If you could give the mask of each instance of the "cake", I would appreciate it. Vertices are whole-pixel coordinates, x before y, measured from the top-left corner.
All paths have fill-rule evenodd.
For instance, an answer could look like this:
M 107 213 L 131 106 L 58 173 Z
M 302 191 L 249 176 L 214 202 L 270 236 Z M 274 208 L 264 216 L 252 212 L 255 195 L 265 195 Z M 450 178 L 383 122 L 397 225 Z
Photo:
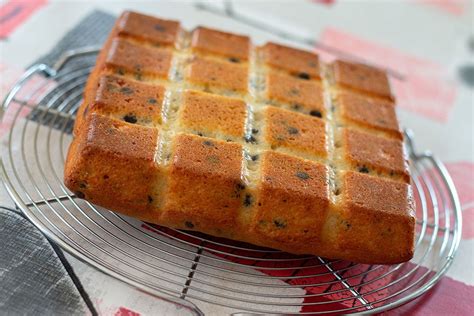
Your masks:
M 367 65 L 339 60 L 326 65 L 314 53 L 274 43 L 254 47 L 249 37 L 199 26 L 189 33 L 179 23 L 132 12 L 124 12 L 118 19 L 99 56 L 85 88 L 84 100 L 77 112 L 73 138 L 65 165 L 65 184 L 77 197 L 109 209 L 144 221 L 178 229 L 191 230 L 297 254 L 308 254 L 372 264 L 392 264 L 411 260 L 414 250 L 415 227 L 414 204 L 407 157 L 387 76 L 384 71 Z

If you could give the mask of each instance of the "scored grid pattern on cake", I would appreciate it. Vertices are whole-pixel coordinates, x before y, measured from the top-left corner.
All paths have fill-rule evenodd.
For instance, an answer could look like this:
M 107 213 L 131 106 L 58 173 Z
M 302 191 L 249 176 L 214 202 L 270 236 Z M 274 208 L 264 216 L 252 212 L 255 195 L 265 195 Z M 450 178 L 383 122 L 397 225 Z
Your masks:
M 322 65 L 320 71 L 317 57 L 293 49 L 290 54 L 303 54 L 310 55 L 312 67 L 316 69 L 316 73 L 289 71 L 296 65 L 287 65 L 264 58 L 268 54 L 281 55 L 281 48 L 273 44 L 251 49 L 248 62 L 242 56 L 234 57 L 228 51 L 234 47 L 232 41 L 220 41 L 224 48 L 207 43 L 211 47 L 206 47 L 206 36 L 233 36 L 200 27 L 191 34 L 174 25 L 178 32 L 176 43 L 167 40 L 165 48 L 151 40 L 137 37 L 127 29 L 132 23 L 122 17 L 121 30 L 112 42 L 107 55 L 105 71 L 101 73 L 125 76 L 129 82 L 143 82 L 166 86 L 162 111 L 162 122 L 151 122 L 158 131 L 157 161 L 160 166 L 171 166 L 180 144 L 186 140 L 191 145 L 201 138 L 195 136 L 184 138 L 178 134 L 195 134 L 229 142 L 216 144 L 227 149 L 238 146 L 240 150 L 240 174 L 236 182 L 242 209 L 257 202 L 259 178 L 262 183 L 270 177 L 260 171 L 264 170 L 262 159 L 274 164 L 280 163 L 282 172 L 289 172 L 282 159 L 293 164 L 292 174 L 301 182 L 289 183 L 298 189 L 305 189 L 314 178 L 314 185 L 309 191 L 311 203 L 325 210 L 330 202 L 339 205 L 344 180 L 351 186 L 379 185 L 392 192 L 389 197 L 395 199 L 395 212 L 398 206 L 402 212 L 410 208 L 408 188 L 397 181 L 408 175 L 401 142 L 395 137 L 401 135 L 396 122 L 391 126 L 382 121 L 386 129 L 379 128 L 365 117 L 357 118 L 348 111 L 341 119 L 339 100 L 335 101 L 337 92 L 332 73 L 327 65 Z M 240 123 L 245 124 L 245 134 L 240 137 L 205 133 L 185 126 L 182 121 L 183 103 L 188 89 L 210 92 L 217 98 L 228 96 L 246 101 L 247 117 Z M 354 85 L 366 95 L 370 94 L 371 99 L 362 98 L 362 107 L 372 106 L 385 105 L 385 112 L 379 113 L 383 120 L 389 114 L 395 115 L 388 86 L 373 79 L 388 79 L 375 70 L 357 65 L 356 75 L 369 77 Z M 265 212 L 253 209 L 252 213 L 258 213 L 254 220 L 273 227 L 262 230 L 286 228 L 286 220 L 281 218 L 281 205 L 275 205 L 277 211 L 273 218 L 265 217 Z M 337 63 L 332 66 L 338 68 L 338 88 L 345 86 L 353 94 L 354 73 L 346 71 L 354 65 Z M 145 58 L 145 66 L 124 64 L 122 60 L 133 61 L 127 52 L 137 48 L 145 56 L 159 53 L 164 59 L 152 60 Z M 231 78 L 221 68 L 227 67 L 235 70 L 248 68 L 246 76 L 248 91 L 240 92 L 242 80 L 225 80 Z M 150 125 L 149 121 L 142 122 L 140 118 L 121 112 L 109 115 L 131 124 Z M 400 184 L 358 174 L 349 174 L 342 179 L 341 170 L 353 170 L 394 180 Z M 148 199 L 160 206 L 163 191 L 169 183 L 160 183 L 157 187 L 160 191 Z M 273 116 L 282 120 L 291 119 L 297 127 L 291 126 L 285 121 L 283 133 L 272 120 Z M 303 104 L 291 103 L 292 97 L 299 97 L 299 89 L 287 87 L 286 82 L 302 88 Z M 149 20 L 140 26 L 136 25 L 138 17 L 132 14 L 130 20 L 135 16 L 135 29 L 154 23 L 170 23 L 157 19 Z M 370 157 L 379 154 L 376 148 L 363 144 L 373 140 L 382 149 L 384 157 Z M 323 94 L 324 104 L 315 103 L 307 95 L 317 98 L 320 87 Z M 199 50 L 191 42 L 191 36 L 198 45 L 202 34 L 204 43 Z M 193 223 L 182 220 L 181 228 L 195 228 Z M 149 74 L 147 64 L 159 67 L 158 72 Z M 373 197 L 369 203 L 372 208 L 380 206 L 377 202 L 378 197 Z M 354 144 L 344 149 L 351 155 L 344 154 L 343 148 L 350 139 Z M 285 85 L 272 90 L 272 80 L 275 85 L 285 81 Z M 216 146 L 203 137 L 200 142 L 205 145 Z M 316 170 L 316 174 L 311 175 L 299 168 Z M 341 125 L 351 126 L 351 132 L 342 131 Z M 166 72 L 167 66 L 162 60 L 171 60 L 170 70 Z M 268 153 L 281 152 L 297 158 Z M 303 217 L 319 215 L 300 212 Z M 313 222 L 313 230 L 322 230 L 317 225 Z M 290 182 L 295 180 L 281 178 L 282 182 Z M 324 222 L 324 212 L 318 222 Z M 349 229 L 351 224 L 341 220 Z M 287 186 L 278 189 L 293 190 Z M 236 77 L 243 71 L 235 71 Z M 308 131 L 309 137 L 301 137 Z M 358 190 L 346 190 L 349 194 Z M 308 229 L 299 227 L 307 234 Z M 124 94 L 128 95 L 129 90 L 123 90 Z M 216 74 L 223 78 L 212 78 Z M 217 161 L 221 157 L 210 157 Z M 390 166 L 391 161 L 399 165 Z

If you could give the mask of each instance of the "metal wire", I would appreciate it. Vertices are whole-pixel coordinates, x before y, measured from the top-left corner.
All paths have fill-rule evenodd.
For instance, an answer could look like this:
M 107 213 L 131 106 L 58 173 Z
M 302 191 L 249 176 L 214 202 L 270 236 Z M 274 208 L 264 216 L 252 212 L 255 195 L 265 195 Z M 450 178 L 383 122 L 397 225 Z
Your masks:
M 69 60 L 97 52 L 93 47 L 66 54 L 53 68 L 43 65 L 37 65 L 30 68 L 5 98 L 0 114 L 13 118 L 8 137 L 8 151 L 2 158 L 0 170 L 8 191 L 25 215 L 51 239 L 78 258 L 115 277 L 153 295 L 165 296 L 199 315 L 199 309 L 191 303 L 205 302 L 230 308 L 235 312 L 302 314 L 345 313 L 376 313 L 391 309 L 414 299 L 429 290 L 450 267 L 459 244 L 462 221 L 459 202 L 455 188 L 444 165 L 430 153 L 417 153 L 413 145 L 413 136 L 407 132 L 407 146 L 411 155 L 414 194 L 417 200 L 418 221 L 415 257 L 411 262 L 389 266 L 356 264 L 338 260 L 333 261 L 311 256 L 296 256 L 273 250 L 190 232 L 176 230 L 145 223 L 111 212 L 79 199 L 67 190 L 62 182 L 63 164 L 70 139 L 70 133 L 85 82 L 92 65 L 80 66 L 68 66 Z M 27 88 L 28 81 L 37 74 L 43 74 L 43 80 L 33 88 Z M 27 109 L 32 110 L 26 118 L 20 114 Z

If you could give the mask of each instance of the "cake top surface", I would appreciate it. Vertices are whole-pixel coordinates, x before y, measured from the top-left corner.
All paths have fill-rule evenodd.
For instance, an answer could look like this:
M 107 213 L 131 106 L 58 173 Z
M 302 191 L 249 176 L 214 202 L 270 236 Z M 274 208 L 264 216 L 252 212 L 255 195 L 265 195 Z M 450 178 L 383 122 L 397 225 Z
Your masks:
M 104 64 L 99 73 L 98 88 L 88 114 L 93 117 L 94 125 L 90 135 L 97 138 L 96 143 L 108 147 L 117 146 L 117 152 L 124 152 L 128 146 L 141 156 L 155 151 L 155 163 L 175 171 L 221 178 L 251 187 L 262 187 L 274 192 L 289 192 L 318 202 L 324 208 L 330 202 L 401 215 L 410 216 L 409 185 L 410 180 L 407 161 L 388 78 L 384 71 L 366 65 L 337 60 L 330 64 L 323 63 L 315 53 L 274 43 L 255 47 L 248 36 L 202 27 L 187 32 L 178 22 L 160 19 L 133 12 L 126 12 L 118 19 L 116 31 L 104 49 Z M 95 130 L 110 121 L 100 120 L 99 116 L 107 116 L 118 122 L 113 124 L 121 134 Z M 139 133 L 155 129 L 156 141 L 135 142 Z M 367 187 L 376 186 L 381 197 L 384 191 L 392 206 L 382 205 Z M 129 135 L 130 140 L 118 142 L 117 135 Z

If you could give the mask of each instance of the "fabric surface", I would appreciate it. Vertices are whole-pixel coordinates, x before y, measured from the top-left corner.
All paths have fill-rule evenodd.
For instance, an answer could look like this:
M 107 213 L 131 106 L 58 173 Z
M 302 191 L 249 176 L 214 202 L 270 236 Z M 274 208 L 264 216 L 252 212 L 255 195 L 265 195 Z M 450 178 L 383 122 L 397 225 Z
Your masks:
M 79 292 L 56 253 L 48 241 L 31 223 L 16 212 L 0 209 L 0 246 L 0 310 L 2 315 L 85 315 L 88 309 Z
M 60 58 L 63 53 L 69 50 L 77 48 L 82 48 L 88 46 L 100 46 L 106 39 L 115 21 L 115 17 L 107 13 L 100 11 L 94 11 L 79 22 L 75 27 L 65 34 L 63 38 L 59 41 L 51 51 L 47 54 L 38 59 L 35 63 L 44 63 L 51 66 Z
M 63 264 L 47 239 L 27 220 L 17 213 L 0 208 L 0 240 L 2 240 L 0 252 L 0 309 L 2 314 L 20 315 L 84 315 L 88 309 L 83 299 Z M 66 34 L 49 53 L 38 59 L 35 63 L 44 63 L 51 66 L 60 58 L 63 53 L 71 49 L 94 45 L 101 45 L 106 38 L 115 20 L 115 16 L 99 11 L 94 11 L 83 19 L 80 23 Z M 90 59 L 96 56 L 87 56 L 70 61 L 64 70 L 65 72 L 70 67 L 80 68 L 84 62 L 90 63 Z M 39 117 L 40 111 L 34 111 L 29 115 L 30 119 L 35 120 Z
M 68 51 L 79 48 L 94 46 L 100 47 L 106 39 L 115 21 L 115 16 L 99 11 L 94 11 L 79 22 L 76 27 L 67 32 L 63 38 L 58 42 L 50 52 L 35 61 L 35 64 L 43 63 L 52 66 Z M 97 55 L 95 54 L 76 57 L 67 61 L 67 62 L 58 74 L 70 73 L 94 64 Z M 52 93 L 49 98 L 47 95 L 42 101 L 42 105 L 54 109 L 61 105 L 63 100 L 67 99 L 71 93 L 64 93 L 61 98 L 57 100 L 57 93 Z M 45 124 L 49 124 L 50 118 L 55 115 L 48 112 L 45 116 L 42 110 L 34 109 L 28 116 L 29 119 Z M 67 124 L 65 130 L 66 133 L 72 133 L 74 121 L 70 120 Z M 64 128 L 62 120 L 56 120 L 54 128 L 62 129 Z M 55 98 L 54 104 L 48 104 L 51 98 Z M 82 96 L 79 96 L 76 101 L 79 102 Z M 68 76 L 61 77 L 65 80 Z

